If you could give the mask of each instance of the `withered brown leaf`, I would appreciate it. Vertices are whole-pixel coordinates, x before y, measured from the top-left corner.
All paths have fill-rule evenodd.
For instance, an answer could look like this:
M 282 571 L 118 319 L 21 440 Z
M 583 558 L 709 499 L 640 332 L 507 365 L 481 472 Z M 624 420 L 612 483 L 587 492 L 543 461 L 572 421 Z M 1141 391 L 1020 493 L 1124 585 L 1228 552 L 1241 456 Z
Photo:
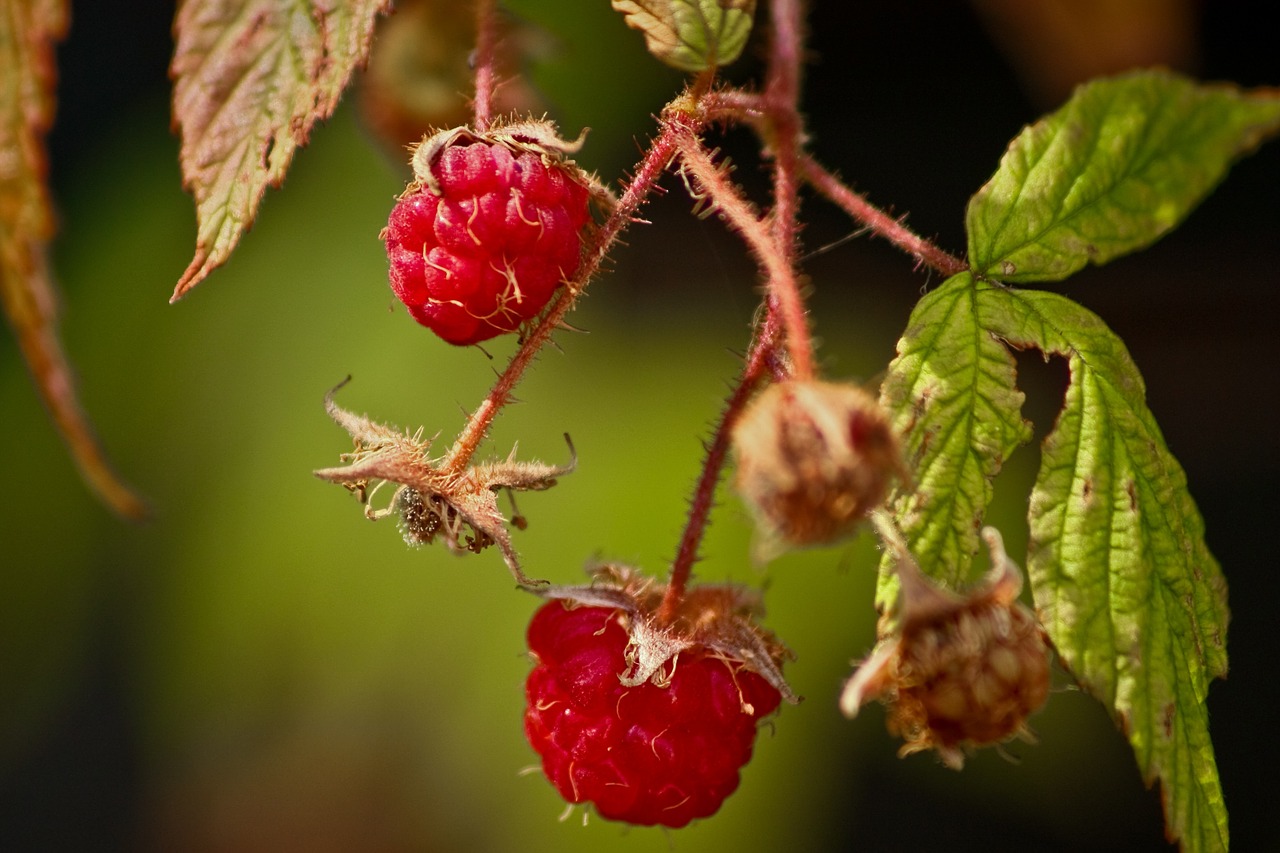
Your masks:
M 330 117 L 355 68 L 367 61 L 376 15 L 390 11 L 391 0 L 183 0 L 175 20 L 176 49 L 170 72 L 174 80 L 173 120 L 182 137 L 180 157 L 185 186 L 196 198 L 198 229 L 195 256 L 177 284 L 171 301 L 177 300 L 227 259 L 250 224 L 268 185 L 279 186 L 297 148 L 305 144 L 316 121 Z
M 66 32 L 68 20 L 66 0 L 35 0 L 31 2 L 11 2 L 0 5 L 0 300 L 32 376 L 85 481 L 116 513 L 136 519 L 146 514 L 144 503 L 111 470 L 77 398 L 73 374 L 58 337 L 56 297 L 46 258 L 47 245 L 56 229 L 46 182 L 47 164 L 43 138 L 53 120 L 55 70 L 53 46 Z

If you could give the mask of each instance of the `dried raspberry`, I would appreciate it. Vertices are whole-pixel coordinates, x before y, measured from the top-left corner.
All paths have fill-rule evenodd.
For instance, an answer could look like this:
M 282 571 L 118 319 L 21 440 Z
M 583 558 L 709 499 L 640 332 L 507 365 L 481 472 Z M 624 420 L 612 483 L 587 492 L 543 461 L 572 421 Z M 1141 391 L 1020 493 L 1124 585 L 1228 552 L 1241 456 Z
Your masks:
M 756 548 L 758 558 L 768 559 L 788 548 L 831 543 L 849 534 L 884 497 L 894 475 L 905 477 L 896 438 L 884 412 L 870 395 L 854 385 L 817 381 L 788 380 L 770 386 L 750 403 L 731 434 L 737 462 L 736 487 L 756 516 L 760 535 Z
M 940 588 L 923 575 L 893 531 L 885 539 L 899 554 L 898 572 L 902 588 L 897 629 L 884 639 L 848 682 L 841 700 L 842 711 L 852 718 L 864 702 L 878 697 L 888 705 L 887 727 L 905 740 L 900 756 L 934 747 L 946 765 L 961 770 L 966 747 L 994 744 L 1018 735 L 1031 739 L 1025 719 L 1047 701 L 1050 681 L 1049 649 L 1045 634 L 1032 612 L 1016 600 L 1022 584 L 1020 570 L 1005 554 L 1000 534 L 989 526 L 982 531 L 992 555 L 992 570 L 984 582 L 961 597 Z
M 538 609 L 528 629 L 528 643 L 537 663 L 527 680 L 526 738 L 542 758 L 544 772 L 565 799 L 572 803 L 591 802 L 602 817 L 643 825 L 659 824 L 675 828 L 714 813 L 739 785 L 739 769 L 750 759 L 759 720 L 777 709 L 783 696 L 763 677 L 700 646 L 686 648 L 655 675 L 661 685 L 651 679 L 634 686 L 623 685 L 630 639 L 625 612 L 607 607 L 570 607 L 554 599 Z
M 588 190 L 580 173 L 558 153 L 568 149 L 546 125 L 527 123 L 481 135 L 460 127 L 439 133 L 418 145 L 413 158 L 416 179 L 399 198 L 381 235 L 389 254 L 391 287 L 415 319 L 452 344 L 470 345 L 513 330 L 540 313 L 561 283 L 574 277 L 580 265 L 580 233 L 588 221 Z

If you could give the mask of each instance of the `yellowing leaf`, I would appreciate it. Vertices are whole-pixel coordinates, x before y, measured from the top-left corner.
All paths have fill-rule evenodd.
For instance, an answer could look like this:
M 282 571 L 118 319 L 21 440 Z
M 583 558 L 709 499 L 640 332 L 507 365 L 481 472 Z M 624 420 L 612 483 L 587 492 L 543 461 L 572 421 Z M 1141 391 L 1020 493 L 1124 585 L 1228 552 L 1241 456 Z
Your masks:
M 987 327 L 1012 344 L 1066 357 L 1071 375 L 1062 411 L 1043 445 L 1041 468 L 1030 501 L 1028 570 L 1037 607 L 1063 661 L 1087 690 L 1103 702 L 1124 729 L 1148 784 L 1160 780 L 1169 837 L 1182 840 L 1186 850 L 1227 850 L 1227 817 L 1209 733 L 1205 702 L 1210 680 L 1227 672 L 1226 636 L 1228 620 L 1225 580 L 1205 541 L 1203 521 L 1188 490 L 1185 473 L 1167 447 L 1146 401 L 1144 383 L 1122 342 L 1095 315 L 1059 294 L 984 286 L 977 297 L 986 304 Z
M 53 86 L 55 75 L 53 44 L 64 35 L 68 23 L 65 0 L 12 0 L 0 6 L 0 301 L 41 395 L 87 483 L 116 513 L 135 518 L 146 514 L 143 504 L 114 474 L 107 463 L 76 397 L 72 373 L 57 336 L 55 299 L 45 255 L 47 244 L 55 231 L 45 179 L 47 168 L 42 140 L 54 114 Z
M 915 480 L 910 487 L 899 487 L 890 506 L 923 571 L 953 588 L 972 581 L 970 569 L 978 546 L 983 516 L 993 496 L 993 481 L 1009 454 L 1031 437 L 1030 427 L 1020 414 L 1024 396 L 1015 386 L 1015 362 L 1005 346 L 986 330 L 982 304 L 972 274 L 962 272 L 920 300 L 912 314 L 882 386 L 881 401 L 903 441 L 904 456 Z M 876 604 L 886 608 L 898 593 L 894 558 L 887 553 L 882 561 Z
M 1150 244 L 1181 222 L 1223 177 L 1233 162 L 1280 129 L 1280 98 L 1275 91 L 1246 92 L 1226 85 L 1207 86 L 1164 72 L 1141 72 L 1083 84 L 1064 107 L 1023 130 L 1008 148 L 995 175 L 971 199 L 966 216 L 970 264 L 976 272 L 1008 282 L 1059 280 L 1091 263 L 1100 264 Z
M 756 0 L 612 0 L 612 8 L 624 14 L 627 25 L 644 33 L 648 51 L 667 64 L 684 71 L 697 72 L 733 62 L 740 54 L 751 32 Z
M 1169 836 L 1183 841 L 1186 850 L 1227 850 L 1227 818 L 1204 704 L 1211 679 L 1226 674 L 1227 583 L 1205 542 L 1203 524 L 1180 465 L 1169 451 L 1145 399 L 1145 384 L 1122 342 L 1095 315 L 1059 294 L 1012 289 L 964 274 L 954 276 L 916 305 L 880 395 L 902 437 L 916 486 L 897 495 L 891 507 L 923 570 L 952 587 L 969 582 L 978 529 L 1003 459 L 1030 436 L 1020 414 L 1022 399 L 1007 346 L 1066 357 L 1071 375 L 1063 409 L 1043 446 L 1041 467 L 1029 504 L 1030 547 L 1027 565 L 1037 608 L 1062 660 L 1085 689 L 1104 703 L 1128 736 L 1147 783 L 1161 782 Z M 897 592 L 892 572 L 884 565 L 876 599 L 883 608 Z
M 181 156 L 184 183 L 196 198 L 198 230 L 195 256 L 177 284 L 172 300 L 180 298 L 226 259 L 250 225 L 267 186 L 280 186 L 296 148 L 306 143 L 314 123 L 331 115 L 356 66 L 367 60 L 375 17 L 391 8 L 388 0 L 183 0 L 175 22 L 177 45 L 171 71 L 174 81 L 174 119 L 182 135 Z

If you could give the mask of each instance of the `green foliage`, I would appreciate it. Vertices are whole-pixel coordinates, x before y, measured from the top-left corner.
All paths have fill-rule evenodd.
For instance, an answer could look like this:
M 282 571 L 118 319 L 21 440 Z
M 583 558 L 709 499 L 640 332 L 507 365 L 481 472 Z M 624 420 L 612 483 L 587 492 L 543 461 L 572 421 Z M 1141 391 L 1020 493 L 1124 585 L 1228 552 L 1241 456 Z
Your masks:
M 1031 535 L 1028 565 L 1034 598 L 1064 664 L 1125 728 L 1147 782 L 1161 781 L 1170 835 L 1194 850 L 1227 850 L 1227 817 L 1209 736 L 1205 700 L 1211 679 L 1226 675 L 1227 585 L 1204 540 L 1203 523 L 1180 469 L 1146 404 L 1144 382 L 1123 344 L 1096 315 L 1059 294 L 1016 289 L 1005 283 L 1060 279 L 1090 263 L 1101 263 L 1150 243 L 1181 221 L 1238 156 L 1280 126 L 1280 99 L 1203 86 L 1164 73 L 1144 73 L 1082 86 L 1065 108 L 1024 131 L 1010 146 L 997 173 L 971 200 L 967 220 L 974 273 L 956 275 L 918 303 L 883 387 L 882 400 L 907 436 L 906 452 L 919 481 L 898 495 L 893 509 L 924 570 L 952 585 L 972 579 L 978 527 L 992 496 L 992 480 L 1009 453 L 1029 438 L 1009 347 L 1066 358 L 1071 378 L 1058 420 L 1046 439 L 1028 513 Z M 896 587 L 886 559 L 877 598 L 882 607 L 892 601 Z
M 1280 101 L 1274 93 L 1250 94 L 1228 86 L 1199 86 L 1188 80 L 1162 72 L 1141 72 L 1083 85 L 1063 108 L 1025 129 L 1009 146 L 994 177 L 972 198 L 966 215 L 970 263 L 975 272 L 1008 282 L 1059 281 L 1090 263 L 1100 264 L 1150 244 L 1179 223 L 1224 175 L 1231 161 L 1251 149 L 1280 126 Z
M 752 28 L 755 0 L 612 0 L 612 8 L 624 14 L 627 25 L 644 33 L 648 50 L 661 61 L 682 71 L 697 72 L 732 63 L 741 54 Z
M 1041 617 L 1064 662 L 1085 689 L 1102 701 L 1126 730 L 1147 781 L 1162 780 L 1170 834 L 1187 840 L 1189 850 L 1227 850 L 1227 816 L 1210 741 L 1205 703 L 1210 679 L 1226 676 L 1227 585 L 1204 540 L 1203 521 L 1187 489 L 1186 476 L 1170 452 L 1145 402 L 1145 385 L 1122 342 L 1095 315 L 1058 294 L 986 286 L 978 298 L 991 304 L 989 329 L 1012 345 L 1067 358 L 1071 376 L 1061 415 L 1044 443 L 1040 471 L 1030 499 L 1031 540 L 1028 568 Z
M 881 402 L 892 415 L 895 429 L 904 437 L 904 451 L 914 482 L 899 489 L 892 509 L 921 566 L 932 576 L 954 587 L 974 579 L 969 566 L 979 546 L 979 531 L 993 492 L 993 481 L 1007 456 L 1031 438 L 1030 426 L 1020 415 L 1024 395 L 1015 386 L 1014 360 L 1006 347 L 989 333 L 971 273 L 961 273 L 917 303 L 882 387 Z M 897 581 L 892 554 L 886 553 L 881 561 L 882 579 L 876 598 L 881 607 L 888 605 L 896 595 Z

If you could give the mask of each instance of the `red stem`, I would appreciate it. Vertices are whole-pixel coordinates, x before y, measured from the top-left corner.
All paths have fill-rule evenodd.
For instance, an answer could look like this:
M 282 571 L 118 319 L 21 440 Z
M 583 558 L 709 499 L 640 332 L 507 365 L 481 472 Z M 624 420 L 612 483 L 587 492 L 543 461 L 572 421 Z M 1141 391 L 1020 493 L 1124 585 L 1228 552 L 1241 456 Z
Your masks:
M 951 255 L 907 228 L 898 220 L 873 205 L 842 183 L 839 178 L 824 168 L 807 154 L 800 158 L 800 166 L 805 179 L 820 193 L 873 232 L 915 257 L 918 262 L 948 276 L 967 270 L 969 266 L 961 259 Z
M 633 221 L 633 217 L 653 190 L 675 153 L 680 136 L 694 133 L 698 124 L 688 115 L 672 117 L 664 121 L 661 132 L 637 167 L 634 176 L 604 224 L 596 232 L 586 252 L 583 263 L 574 281 L 564 287 L 555 301 L 520 347 L 486 398 L 472 415 L 442 464 L 441 468 L 460 471 L 468 464 L 497 415 L 510 399 L 513 390 L 540 349 L 551 336 L 599 268 L 605 256 L 622 230 Z
M 774 200 L 772 215 L 772 235 L 776 250 L 791 274 L 778 285 L 792 291 L 777 301 L 777 308 L 783 311 L 788 343 L 796 376 L 805 380 L 814 375 L 812 342 L 803 300 L 795 274 L 799 197 L 798 159 L 802 128 L 799 111 L 802 28 L 801 0 L 775 0 L 770 5 L 773 33 L 770 49 L 768 76 L 764 100 L 772 121 L 772 137 Z
M 703 537 L 729 446 L 731 431 L 756 386 L 771 366 L 780 329 L 775 314 L 770 313 L 766 317 L 751 348 L 738 383 L 728 400 L 707 450 L 707 455 L 691 501 L 690 511 L 672 568 L 670 578 L 657 617 L 659 624 L 670 624 L 678 612 L 693 566 L 698 560 L 698 549 Z
M 690 133 L 679 139 L 681 165 L 705 192 L 717 211 L 731 227 L 742 235 L 755 255 L 764 273 L 768 290 L 773 300 L 768 306 L 769 313 L 780 312 L 788 349 L 793 362 L 792 372 L 800 378 L 813 376 L 812 352 L 805 309 L 794 270 L 778 246 L 772 234 L 739 189 L 716 164 L 696 136 Z
M 477 131 L 482 132 L 486 131 L 492 118 L 492 106 L 495 87 L 495 49 L 497 22 L 495 4 L 495 0 L 476 0 L 476 11 L 477 40 L 474 54 L 475 70 L 474 126 Z
M 798 198 L 797 157 L 800 122 L 798 111 L 799 90 L 800 10 L 796 0 L 775 0 L 770 4 L 773 28 L 767 84 L 764 99 L 773 121 L 774 192 L 773 233 L 779 248 L 789 264 L 794 264 Z

